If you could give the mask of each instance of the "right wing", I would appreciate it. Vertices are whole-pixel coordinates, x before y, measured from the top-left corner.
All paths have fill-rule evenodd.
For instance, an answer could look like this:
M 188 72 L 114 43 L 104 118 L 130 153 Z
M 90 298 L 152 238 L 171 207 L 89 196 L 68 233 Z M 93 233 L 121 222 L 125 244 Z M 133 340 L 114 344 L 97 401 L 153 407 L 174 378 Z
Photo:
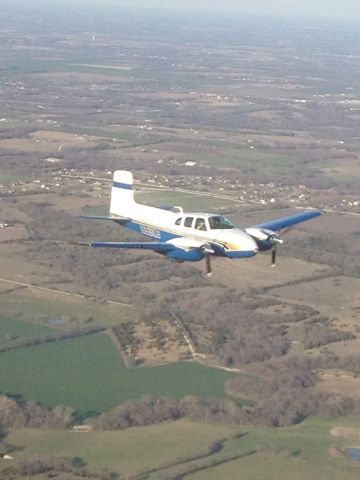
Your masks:
M 275 219 L 271 221 L 255 225 L 248 228 L 263 228 L 278 232 L 288 227 L 291 227 L 297 224 L 304 222 L 322 215 L 322 212 L 317 210 L 311 210 L 300 213 L 286 217 Z

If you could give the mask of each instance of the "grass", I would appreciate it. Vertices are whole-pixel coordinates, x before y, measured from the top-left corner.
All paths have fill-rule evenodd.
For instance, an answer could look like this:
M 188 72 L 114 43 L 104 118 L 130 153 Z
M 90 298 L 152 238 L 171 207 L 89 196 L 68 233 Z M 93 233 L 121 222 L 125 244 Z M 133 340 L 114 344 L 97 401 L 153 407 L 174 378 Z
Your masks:
M 283 155 L 279 154 L 275 154 L 255 148 L 252 150 L 247 147 L 241 147 L 237 148 L 226 148 L 216 154 L 218 155 L 208 155 L 202 160 L 208 165 L 222 166 L 232 168 L 250 169 L 265 174 L 270 174 L 278 172 L 281 174 L 284 168 L 288 169 L 294 167 L 294 161 Z
M 92 324 L 110 326 L 121 322 L 135 319 L 138 315 L 138 309 L 135 307 L 129 307 L 107 304 L 100 304 L 89 299 L 52 292 L 30 290 L 17 290 L 0 297 L 0 307 L 2 316 L 24 321 L 29 321 L 40 324 L 65 328 L 84 324 L 88 325 Z
M 185 211 L 217 211 L 222 208 L 237 206 L 237 203 L 224 199 L 214 198 L 204 195 L 200 195 L 183 192 L 179 192 L 170 190 L 164 191 L 142 192 L 141 191 L 136 193 L 136 198 L 138 202 L 154 206 L 173 206 L 178 205 L 183 207 Z
M 139 398 L 145 395 L 181 398 L 187 395 L 202 397 L 225 397 L 224 384 L 234 374 L 188 362 L 182 362 L 150 368 L 138 368 L 130 369 L 125 366 L 121 357 L 107 334 L 101 333 L 72 339 L 9 351 L 0 354 L 0 392 L 13 395 L 21 395 L 27 400 L 35 400 L 48 406 L 54 406 L 62 404 L 71 406 L 81 415 L 96 414 L 106 411 L 127 400 Z
M 138 142 L 140 135 L 142 139 L 144 136 L 143 134 L 135 133 L 125 129 L 116 130 L 110 129 L 106 130 L 97 128 L 85 127 L 81 127 L 77 125 L 66 124 L 62 124 L 60 129 L 54 128 L 49 127 L 49 130 L 58 132 L 71 133 L 82 135 L 90 135 L 103 138 L 104 139 L 110 139 L 114 138 L 125 141 L 130 142 Z
M 103 469 L 110 471 L 123 472 L 128 475 L 148 469 L 155 468 L 172 461 L 176 458 L 192 456 L 197 452 L 201 453 L 214 441 L 238 429 L 229 426 L 206 424 L 199 424 L 183 420 L 183 421 L 162 423 L 162 424 L 111 432 L 92 432 L 85 434 L 66 431 L 61 432 L 33 430 L 22 430 L 11 432 L 6 441 L 25 448 L 15 455 L 18 459 L 40 453 L 44 453 L 62 456 L 78 457 L 84 460 L 91 471 L 99 471 Z
M 183 420 L 144 427 L 140 427 L 119 431 L 79 433 L 67 431 L 15 430 L 9 433 L 6 442 L 21 448 L 13 454 L 18 459 L 27 458 L 40 453 L 69 457 L 80 457 L 86 464 L 87 468 L 95 473 L 104 470 L 117 473 L 127 477 L 150 469 L 159 469 L 167 464 L 175 465 L 163 471 L 167 478 L 177 478 L 175 474 L 185 466 L 204 467 L 195 473 L 181 476 L 185 480 L 217 480 L 221 478 L 232 480 L 243 478 L 250 480 L 308 480 L 314 478 L 318 480 L 354 480 L 359 478 L 360 464 L 341 454 L 341 450 L 354 441 L 345 438 L 332 436 L 329 431 L 335 426 L 351 426 L 360 429 L 360 419 L 356 417 L 342 417 L 330 419 L 310 418 L 300 425 L 276 429 L 256 427 L 245 427 L 198 423 Z M 212 457 L 176 465 L 180 460 L 204 454 L 212 443 L 225 438 L 229 439 L 223 442 L 224 449 Z M 230 454 L 244 454 L 241 458 L 227 462 L 212 468 L 205 468 L 211 458 L 220 457 Z M 155 472 L 150 478 L 165 478 Z M 0 460 L 0 468 L 6 462 Z M 245 454 L 253 451 L 252 455 Z
M 225 447 L 229 451 L 244 448 L 255 448 L 258 453 L 192 475 L 186 476 L 186 480 L 214 480 L 222 477 L 230 480 L 239 478 L 239 474 L 248 480 L 262 480 L 269 479 L 286 480 L 290 478 L 294 480 L 302 480 L 314 478 L 318 480 L 354 480 L 359 478 L 359 465 L 339 453 L 338 459 L 330 454 L 330 448 L 335 446 L 342 448 L 350 442 L 343 438 L 331 436 L 330 431 L 333 426 L 350 424 L 354 427 L 360 427 L 359 418 L 339 418 L 334 420 L 326 420 L 319 418 L 311 418 L 299 425 L 280 429 L 251 429 L 248 435 L 230 443 Z
M 0 175 L 0 184 L 7 184 L 15 182 L 22 181 L 26 180 L 28 177 L 25 177 L 21 175 Z
M 195 211 L 216 212 L 222 209 L 238 208 L 239 204 L 230 200 L 218 198 L 214 198 L 204 195 L 200 195 L 170 190 L 157 190 L 149 192 L 137 191 L 135 195 L 136 201 L 143 204 L 160 207 L 161 206 L 181 206 L 186 211 Z M 86 207 L 83 209 L 85 215 L 109 215 L 109 204 L 104 205 Z
M 23 321 L 16 319 L 4 317 L 0 317 L 0 345 L 3 345 L 12 340 L 19 338 L 24 338 L 54 333 L 53 328 L 33 324 Z

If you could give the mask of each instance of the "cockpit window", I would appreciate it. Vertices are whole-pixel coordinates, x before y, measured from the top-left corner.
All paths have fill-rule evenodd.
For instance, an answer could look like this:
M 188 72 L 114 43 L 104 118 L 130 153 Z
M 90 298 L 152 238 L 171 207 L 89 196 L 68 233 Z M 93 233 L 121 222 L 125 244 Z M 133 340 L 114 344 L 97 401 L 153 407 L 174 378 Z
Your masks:
M 215 216 L 209 217 L 209 224 L 211 229 L 231 229 L 235 228 L 229 220 L 225 217 L 221 215 L 217 216 Z
M 181 217 L 177 219 L 175 223 L 177 225 L 181 225 L 182 218 Z
M 195 229 L 200 230 L 206 231 L 207 229 L 204 218 L 197 218 L 195 224 Z
M 187 227 L 191 227 L 193 222 L 194 217 L 186 217 L 185 219 L 184 226 Z

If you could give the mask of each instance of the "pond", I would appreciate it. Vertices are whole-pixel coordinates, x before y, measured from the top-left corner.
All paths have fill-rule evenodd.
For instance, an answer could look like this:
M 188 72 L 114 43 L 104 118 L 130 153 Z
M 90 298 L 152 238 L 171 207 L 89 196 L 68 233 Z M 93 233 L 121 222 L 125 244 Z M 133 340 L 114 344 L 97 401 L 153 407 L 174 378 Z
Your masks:
M 346 448 L 345 451 L 345 453 L 349 454 L 354 460 L 360 461 L 360 448 Z

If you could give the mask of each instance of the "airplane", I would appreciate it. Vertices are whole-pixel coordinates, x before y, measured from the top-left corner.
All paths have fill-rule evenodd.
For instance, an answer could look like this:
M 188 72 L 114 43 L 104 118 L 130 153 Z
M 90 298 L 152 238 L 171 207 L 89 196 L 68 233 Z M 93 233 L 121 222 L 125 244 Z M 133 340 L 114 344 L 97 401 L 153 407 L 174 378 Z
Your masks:
M 172 207 L 172 209 L 155 207 L 137 203 L 134 198 L 133 174 L 129 171 L 117 170 L 113 176 L 109 216 L 82 216 L 81 218 L 97 220 L 108 220 L 152 239 L 154 241 L 124 242 L 78 242 L 94 248 L 135 249 L 150 250 L 180 262 L 189 261 L 195 262 L 205 259 L 206 269 L 205 275 L 209 277 L 212 273 L 211 258 L 215 256 L 233 259 L 250 258 L 263 251 L 271 250 L 271 267 L 276 265 L 277 245 L 284 243 L 281 235 L 291 230 L 294 225 L 301 223 L 322 215 L 321 211 L 311 210 L 241 229 L 233 225 L 230 220 L 221 214 L 186 212 L 179 206 Z

